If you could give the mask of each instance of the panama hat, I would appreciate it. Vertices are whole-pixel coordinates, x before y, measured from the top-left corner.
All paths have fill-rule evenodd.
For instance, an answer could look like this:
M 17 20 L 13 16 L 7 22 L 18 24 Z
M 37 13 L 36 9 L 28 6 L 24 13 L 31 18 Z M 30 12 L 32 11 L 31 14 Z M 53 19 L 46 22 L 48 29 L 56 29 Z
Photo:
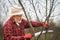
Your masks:
M 21 15 L 20 16 L 24 14 L 23 9 L 15 6 L 15 7 L 9 9 L 10 17 L 17 15 Z

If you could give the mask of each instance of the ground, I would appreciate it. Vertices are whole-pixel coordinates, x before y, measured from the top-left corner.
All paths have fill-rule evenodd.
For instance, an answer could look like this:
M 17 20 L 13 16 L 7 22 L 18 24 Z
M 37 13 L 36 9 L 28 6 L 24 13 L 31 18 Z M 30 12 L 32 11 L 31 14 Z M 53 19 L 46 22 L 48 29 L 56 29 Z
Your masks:
M 60 27 L 55 27 L 55 28 L 53 28 L 54 32 L 53 33 L 47 33 L 47 37 L 46 38 L 47 40 L 60 40 Z M 2 29 L 3 27 L 0 27 L 0 40 L 3 40 L 3 30 Z M 41 37 L 39 38 L 39 40 L 45 40 L 45 34 L 42 34 Z M 26 33 L 29 31 L 26 31 Z M 40 30 L 40 29 L 38 28 Z M 27 30 L 28 30 L 28 29 Z M 37 30 L 37 29 L 36 29 Z

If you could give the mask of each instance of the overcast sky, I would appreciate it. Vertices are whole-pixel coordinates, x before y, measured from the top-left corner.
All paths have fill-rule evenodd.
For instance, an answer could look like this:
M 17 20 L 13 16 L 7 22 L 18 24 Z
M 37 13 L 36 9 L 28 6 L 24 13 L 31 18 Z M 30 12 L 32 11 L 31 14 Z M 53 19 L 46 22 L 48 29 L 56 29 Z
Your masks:
M 16 6 L 20 7 L 20 5 L 17 0 L 8 0 L 10 1 L 6 0 L 0 0 L 0 21 L 3 21 L 7 19 L 9 15 L 10 14 L 5 11 L 7 11 L 7 7 L 9 12 L 9 8 Z M 44 21 L 45 17 L 45 8 L 46 8 L 45 4 L 45 0 L 34 0 L 34 4 L 36 8 L 36 9 L 39 19 Z M 29 13 L 32 19 L 32 20 L 36 20 L 36 16 L 32 5 L 29 1 L 30 0 L 22 0 L 22 4 L 23 3 L 27 13 Z M 51 16 L 53 16 L 53 14 L 56 15 L 60 14 L 60 4 L 60 0 L 57 0 L 55 4 L 56 5 L 59 1 L 59 5 L 57 5 L 55 10 L 52 14 Z M 53 18 L 55 22 L 59 20 L 60 20 L 59 16 L 60 17 L 60 15 L 58 16 L 56 16 Z M 49 11 L 50 4 L 49 6 L 50 3 L 49 0 L 48 1 L 48 13 Z M 41 13 L 39 13 L 39 10 L 41 10 Z M 36 2 L 40 2 L 36 4 L 35 5 Z M 9 4 L 9 2 L 10 2 L 10 3 Z M 3 7 L 4 7 L 4 8 L 3 9 Z

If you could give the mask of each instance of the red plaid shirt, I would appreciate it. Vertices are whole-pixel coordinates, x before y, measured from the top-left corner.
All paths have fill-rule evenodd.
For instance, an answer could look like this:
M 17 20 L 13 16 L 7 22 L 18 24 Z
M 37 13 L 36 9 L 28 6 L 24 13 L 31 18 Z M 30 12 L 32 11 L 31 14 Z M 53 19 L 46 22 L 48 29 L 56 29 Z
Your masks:
M 24 27 L 25 28 L 29 28 L 30 27 L 27 21 L 24 19 L 22 21 L 19 25 L 19 26 L 14 22 L 13 18 L 10 18 L 4 25 L 4 32 L 3 30 L 4 34 L 4 40 L 26 40 L 21 37 L 25 35 Z M 33 22 L 31 21 L 32 26 L 34 27 L 38 27 L 42 24 L 39 22 Z

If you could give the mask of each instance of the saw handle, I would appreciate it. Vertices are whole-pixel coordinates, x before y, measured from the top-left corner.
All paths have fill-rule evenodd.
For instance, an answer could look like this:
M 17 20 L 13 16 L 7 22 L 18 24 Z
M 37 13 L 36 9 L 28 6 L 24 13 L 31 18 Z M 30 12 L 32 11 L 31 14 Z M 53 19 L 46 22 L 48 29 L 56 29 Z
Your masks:
M 30 38 L 26 38 L 26 40 L 30 40 Z

